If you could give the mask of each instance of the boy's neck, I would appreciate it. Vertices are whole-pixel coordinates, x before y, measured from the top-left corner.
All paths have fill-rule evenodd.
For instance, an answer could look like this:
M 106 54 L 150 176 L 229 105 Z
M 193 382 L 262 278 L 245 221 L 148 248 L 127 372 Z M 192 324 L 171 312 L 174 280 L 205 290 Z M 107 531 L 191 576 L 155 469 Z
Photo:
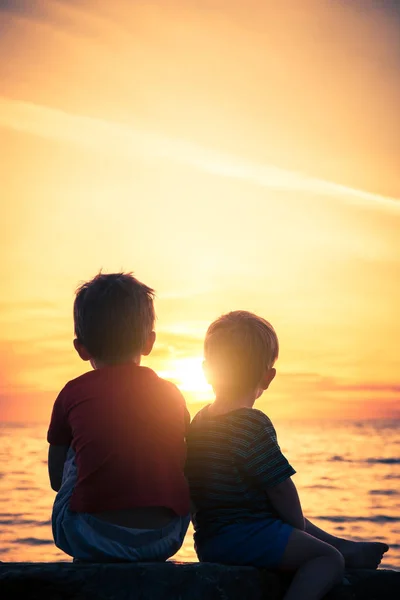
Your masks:
M 257 398 L 257 394 L 255 392 L 251 392 L 247 394 L 241 394 L 236 396 L 231 394 L 220 393 L 216 393 L 215 399 L 210 409 L 213 414 L 223 414 L 242 408 L 253 408 L 255 402 Z
M 141 359 L 141 355 L 137 356 L 131 356 L 116 362 L 110 362 L 98 360 L 92 358 L 90 361 L 91 365 L 94 370 L 97 370 L 105 367 L 123 365 L 121 364 L 133 363 L 140 367 Z

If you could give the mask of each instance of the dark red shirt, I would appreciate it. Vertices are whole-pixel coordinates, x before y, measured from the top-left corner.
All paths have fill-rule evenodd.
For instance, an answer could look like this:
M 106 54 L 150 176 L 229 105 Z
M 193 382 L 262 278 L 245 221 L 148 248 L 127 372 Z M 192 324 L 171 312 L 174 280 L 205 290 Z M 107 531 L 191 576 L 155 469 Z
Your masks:
M 75 450 L 78 478 L 70 503 L 71 510 L 79 512 L 95 512 L 143 507 L 160 506 L 172 509 L 178 516 L 189 513 L 189 491 L 184 475 L 184 466 L 186 455 L 185 435 L 190 419 L 183 396 L 175 385 L 158 377 L 151 369 L 128 363 L 91 371 L 67 383 L 55 401 L 47 438 L 51 445 L 69 445 Z

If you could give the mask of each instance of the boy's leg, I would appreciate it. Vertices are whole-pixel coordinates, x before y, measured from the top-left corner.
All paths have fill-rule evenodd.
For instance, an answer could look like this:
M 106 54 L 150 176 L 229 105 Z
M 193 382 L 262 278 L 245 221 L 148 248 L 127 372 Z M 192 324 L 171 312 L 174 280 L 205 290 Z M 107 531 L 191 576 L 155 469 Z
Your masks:
M 328 533 L 316 526 L 307 519 L 305 519 L 305 531 L 312 536 L 337 548 L 344 555 L 346 567 L 353 568 L 369 568 L 373 569 L 377 568 L 382 559 L 384 553 L 388 551 L 389 547 L 387 544 L 376 542 L 355 542 L 334 536 Z
M 283 600 L 297 600 L 301 599 L 314 600 L 321 600 L 334 586 L 342 581 L 344 573 L 344 559 L 340 552 L 330 545 L 302 531 L 294 529 L 291 534 L 281 562 L 279 568 L 285 570 L 297 571 L 294 578 Z
M 75 486 L 77 478 L 77 473 L 75 461 L 75 455 L 71 447 L 68 452 L 63 471 L 62 485 L 55 498 L 52 511 L 52 526 L 53 538 L 56 546 L 71 556 L 73 555 L 63 527 L 65 521 L 69 515 L 69 502 Z

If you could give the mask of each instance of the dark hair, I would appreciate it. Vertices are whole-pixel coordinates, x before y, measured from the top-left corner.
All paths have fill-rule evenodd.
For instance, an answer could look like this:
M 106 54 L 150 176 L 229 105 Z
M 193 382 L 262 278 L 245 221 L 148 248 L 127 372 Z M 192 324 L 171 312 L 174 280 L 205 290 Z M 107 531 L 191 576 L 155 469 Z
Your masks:
M 83 284 L 77 289 L 74 305 L 74 318 L 75 334 L 79 342 L 83 344 L 91 356 L 95 359 L 113 363 L 126 359 L 133 355 L 141 353 L 148 338 L 154 326 L 155 316 L 153 300 L 155 295 L 155 291 L 139 281 L 131 273 L 99 274 L 91 280 Z

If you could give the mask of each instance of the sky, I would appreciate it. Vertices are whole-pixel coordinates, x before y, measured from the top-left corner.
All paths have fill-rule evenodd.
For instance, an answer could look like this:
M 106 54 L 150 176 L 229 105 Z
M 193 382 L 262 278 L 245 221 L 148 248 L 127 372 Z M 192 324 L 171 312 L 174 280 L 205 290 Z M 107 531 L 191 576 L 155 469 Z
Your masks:
M 88 369 L 73 352 L 72 302 L 77 285 L 100 271 L 130 271 L 157 291 L 157 344 L 145 364 L 179 384 L 192 410 L 213 396 L 202 375 L 202 342 L 209 322 L 229 310 L 244 309 L 257 312 L 272 322 L 279 336 L 281 349 L 276 380 L 257 405 L 276 419 L 399 418 L 400 194 L 400 10 L 396 0 L 283 0 L 279 2 L 220 0 L 174 0 L 170 2 L 22 1 L 0 1 L 0 198 L 3 215 L 0 221 L 0 421 L 47 421 L 55 397 L 66 382 Z

